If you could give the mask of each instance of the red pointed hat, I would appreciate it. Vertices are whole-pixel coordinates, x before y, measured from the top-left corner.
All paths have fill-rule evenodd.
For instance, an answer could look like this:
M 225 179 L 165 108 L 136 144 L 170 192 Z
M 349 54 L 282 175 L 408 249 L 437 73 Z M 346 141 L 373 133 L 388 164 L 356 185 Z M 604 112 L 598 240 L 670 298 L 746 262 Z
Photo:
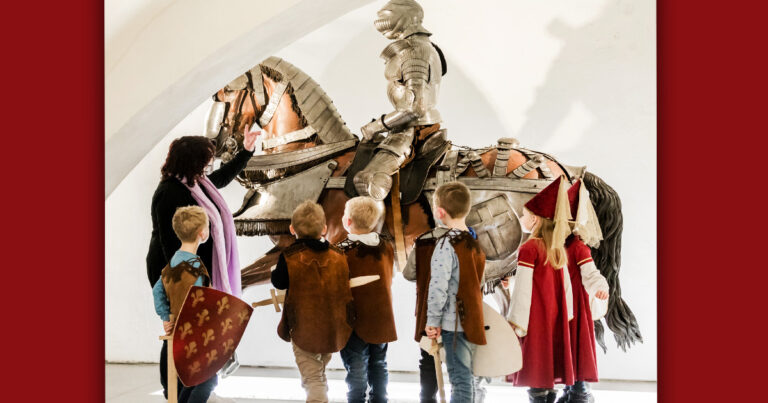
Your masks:
M 570 207 L 571 215 L 574 219 L 576 217 L 578 208 L 581 183 L 581 179 L 578 179 L 568 190 L 568 196 Z
M 560 187 L 561 186 L 562 176 L 561 176 L 542 190 L 526 203 L 525 207 L 533 213 L 537 215 L 551 220 L 554 219 Z

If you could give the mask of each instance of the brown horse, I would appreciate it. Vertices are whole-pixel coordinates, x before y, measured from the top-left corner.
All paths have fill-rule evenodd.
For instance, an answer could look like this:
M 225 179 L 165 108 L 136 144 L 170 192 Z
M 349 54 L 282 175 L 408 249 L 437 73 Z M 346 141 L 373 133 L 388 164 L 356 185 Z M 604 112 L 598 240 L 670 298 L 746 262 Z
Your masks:
M 314 80 L 289 63 L 272 56 L 216 93 L 213 100 L 226 106 L 223 123 L 216 139 L 218 156 L 225 160 L 242 146 L 243 130 L 255 122 L 262 124 L 263 141 L 270 146 L 263 151 L 267 155 L 282 154 L 355 139 L 328 97 Z M 642 339 L 635 317 L 621 297 L 618 278 L 622 221 L 620 201 L 615 191 L 596 176 L 584 170 L 560 164 L 551 156 L 515 147 L 505 149 L 506 169 L 495 162 L 500 151 L 496 148 L 474 150 L 480 159 L 470 163 L 465 154 L 462 169 L 456 171 L 456 178 L 476 183 L 495 177 L 510 177 L 527 186 L 527 190 L 504 189 L 514 195 L 511 217 L 518 216 L 524 202 L 552 180 L 562 175 L 572 182 L 579 177 L 585 182 L 598 215 L 605 238 L 599 249 L 593 249 L 594 259 L 612 289 L 606 321 L 622 350 Z M 392 200 L 388 199 L 383 231 L 393 235 L 397 233 L 396 223 L 403 222 L 400 226 L 406 252 L 410 251 L 416 237 L 435 227 L 426 190 L 416 202 L 401 205 L 402 221 L 398 209 L 392 209 Z M 248 235 L 270 235 L 276 246 L 242 271 L 242 287 L 266 283 L 281 251 L 295 240 L 283 226 L 267 232 L 254 233 L 240 228 L 238 233 Z M 334 243 L 343 240 L 347 234 L 341 224 L 345 202 L 350 198 L 342 187 L 326 187 L 316 199 L 326 212 L 328 230 L 325 238 Z M 491 289 L 504 277 L 513 273 L 516 260 L 516 250 L 524 239 L 524 234 L 512 225 L 514 254 L 488 260 L 486 274 Z M 305 168 L 297 163 L 297 169 L 285 168 L 265 172 L 246 169 L 239 178 L 240 182 L 250 188 L 276 180 Z M 354 145 L 328 157 L 336 163 L 329 177 L 341 180 L 350 168 L 357 152 L 357 141 Z M 430 167 L 427 177 L 433 180 L 444 167 L 436 164 Z M 600 344 L 604 347 L 602 325 L 598 320 L 595 324 Z M 236 217 L 248 206 L 248 195 L 243 207 Z

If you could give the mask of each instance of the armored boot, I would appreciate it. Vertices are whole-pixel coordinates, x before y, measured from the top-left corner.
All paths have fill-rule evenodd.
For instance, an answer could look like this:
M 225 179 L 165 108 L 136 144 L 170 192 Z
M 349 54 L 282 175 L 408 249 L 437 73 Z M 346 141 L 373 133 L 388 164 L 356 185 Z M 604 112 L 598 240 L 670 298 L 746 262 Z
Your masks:
M 392 133 L 383 141 L 377 147 L 377 152 L 368 164 L 366 168 L 356 174 L 353 179 L 355 188 L 359 195 L 368 196 L 379 201 L 384 200 L 392 187 L 392 175 L 397 172 L 411 152 L 411 145 L 413 141 L 415 132 L 413 128 L 409 128 L 402 132 L 396 133 Z
M 571 386 L 566 386 L 563 392 L 563 394 L 560 398 L 556 400 L 556 403 L 570 403 L 569 396 L 570 393 L 572 388 Z
M 530 403 L 553 403 L 556 397 L 556 393 L 553 389 L 535 388 L 530 388 L 528 391 Z

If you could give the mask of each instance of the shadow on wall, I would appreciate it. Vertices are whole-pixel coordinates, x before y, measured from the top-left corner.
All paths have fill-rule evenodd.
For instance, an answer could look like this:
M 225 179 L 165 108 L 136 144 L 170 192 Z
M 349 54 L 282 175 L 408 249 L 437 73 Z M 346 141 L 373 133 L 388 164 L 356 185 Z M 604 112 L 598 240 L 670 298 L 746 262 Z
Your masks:
M 553 20 L 548 27 L 548 32 L 562 42 L 562 48 L 551 64 L 544 82 L 536 91 L 535 98 L 517 135 L 524 142 L 536 143 L 542 150 L 555 153 L 566 150 L 584 156 L 583 161 L 590 161 L 590 151 L 594 152 L 597 140 L 603 149 L 631 147 L 634 140 L 647 143 L 648 132 L 636 132 L 637 136 L 645 139 L 628 139 L 625 133 L 644 127 L 654 127 L 643 120 L 655 118 L 655 76 L 646 73 L 654 70 L 655 57 L 648 55 L 654 52 L 654 5 L 650 2 L 610 1 L 594 20 L 579 27 L 569 25 L 560 19 Z M 581 126 L 582 130 L 564 133 L 557 130 L 566 123 L 570 127 Z M 643 30 L 627 30 L 629 25 L 641 25 Z M 623 130 L 623 135 L 610 135 Z
M 379 57 L 382 41 L 375 37 L 379 33 L 367 27 L 359 32 L 352 35 L 353 39 L 327 64 L 328 68 L 316 79 L 326 90 L 334 102 L 353 133 L 359 134 L 360 127 L 371 120 L 393 110 L 386 94 L 386 80 L 384 76 L 384 60 Z M 438 108 L 443 119 L 442 127 L 447 129 L 449 138 L 456 142 L 456 138 L 473 138 L 472 134 L 481 131 L 485 133 L 493 133 L 497 138 L 506 136 L 505 129 L 487 99 L 472 80 L 447 56 L 447 74 L 442 80 L 438 101 Z M 351 81 L 358 91 L 345 90 L 335 94 L 329 88 L 348 88 Z M 347 68 L 330 68 L 330 66 L 350 66 Z M 484 146 L 487 144 L 465 144 L 473 146 Z M 440 45 L 436 37 L 435 42 Z

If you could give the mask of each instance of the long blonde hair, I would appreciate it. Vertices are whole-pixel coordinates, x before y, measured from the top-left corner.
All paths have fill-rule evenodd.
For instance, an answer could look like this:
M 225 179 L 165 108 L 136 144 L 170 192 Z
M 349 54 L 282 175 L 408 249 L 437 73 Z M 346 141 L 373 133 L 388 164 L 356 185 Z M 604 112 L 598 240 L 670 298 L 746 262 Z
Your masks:
M 564 242 L 558 242 L 556 245 L 553 239 L 555 236 L 555 221 L 543 217 L 537 216 L 538 218 L 537 222 L 532 232 L 531 236 L 542 240 L 545 245 L 547 257 L 546 262 L 551 264 L 556 269 L 560 269 L 566 265 L 567 265 L 567 255 Z

